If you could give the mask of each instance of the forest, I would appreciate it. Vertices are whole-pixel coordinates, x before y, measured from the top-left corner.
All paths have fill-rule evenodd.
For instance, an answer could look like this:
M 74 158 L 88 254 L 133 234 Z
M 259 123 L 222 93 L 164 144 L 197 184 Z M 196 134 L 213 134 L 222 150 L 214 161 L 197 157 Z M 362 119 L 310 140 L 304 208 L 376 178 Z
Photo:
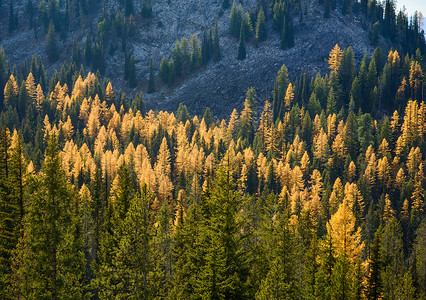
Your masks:
M 379 36 L 395 42 L 396 47 L 385 51 L 380 46 L 357 62 L 352 47 L 342 48 L 336 43 L 323 63 L 330 71 L 313 75 L 303 68 L 298 78 L 292 78 L 284 64 L 277 73 L 270 98 L 258 95 L 255 88 L 248 88 L 241 111 L 233 110 L 228 118 L 216 118 L 208 107 L 203 116 L 193 115 L 183 102 L 175 112 L 146 110 L 143 92 L 131 93 L 116 89 L 101 71 L 91 72 L 89 67 L 65 62 L 60 69 L 48 75 L 41 59 L 34 55 L 30 63 L 12 67 L 2 47 L 0 51 L 0 294 L 3 299 L 389 299 L 426 299 L 426 235 L 425 194 L 426 112 L 424 76 L 426 69 L 424 33 L 419 27 L 418 14 L 410 20 L 402 13 L 396 16 L 392 1 L 385 1 L 383 7 L 374 0 L 357 2 L 337 1 L 338 8 L 349 14 L 355 8 L 370 14 L 372 42 Z M 266 30 L 262 7 L 252 27 L 249 15 L 233 4 L 229 30 L 239 41 L 238 59 L 243 59 L 244 42 L 261 42 Z M 189 43 L 200 52 L 182 52 L 188 59 L 182 70 L 190 71 L 220 57 L 216 25 L 200 41 L 194 35 Z M 294 42 L 290 12 L 280 0 L 264 11 L 277 13 L 275 29 L 281 30 L 281 48 L 292 47 Z M 175 60 L 164 58 L 158 77 L 171 86 L 170 69 L 175 70 Z M 336 7 L 336 1 L 324 0 L 324 18 Z M 188 47 L 188 40 L 176 42 L 173 57 Z M 70 1 L 71 4 L 88 5 L 95 1 Z M 292 1 L 292 9 L 302 2 Z
M 110 83 L 89 72 L 85 77 L 66 65 L 49 82 L 52 90 L 45 95 L 37 80 L 40 65 L 35 58 L 29 76 L 20 82 L 12 72 L 5 85 L 0 121 L 4 126 L 0 139 L 1 293 L 8 298 L 81 298 L 262 299 L 423 299 L 426 292 L 426 245 L 424 153 L 426 149 L 426 105 L 423 101 L 423 56 L 419 53 L 404 57 L 392 49 L 386 56 L 380 48 L 356 65 L 351 47 L 341 50 L 337 44 L 329 53 L 330 74 L 310 78 L 304 73 L 295 82 L 289 78 L 286 66 L 282 66 L 276 77 L 272 99 L 267 99 L 258 112 L 256 90 L 248 89 L 242 112 L 234 110 L 228 119 L 215 120 L 208 108 L 202 118 L 191 115 L 182 103 L 176 113 L 145 111 L 142 92 L 131 98 L 116 92 Z

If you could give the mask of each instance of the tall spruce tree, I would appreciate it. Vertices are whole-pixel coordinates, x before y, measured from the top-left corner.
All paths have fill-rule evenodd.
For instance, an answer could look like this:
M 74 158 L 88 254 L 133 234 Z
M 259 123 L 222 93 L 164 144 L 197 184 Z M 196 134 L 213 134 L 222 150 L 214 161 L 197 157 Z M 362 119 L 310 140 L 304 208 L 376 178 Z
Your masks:
M 266 25 L 265 14 L 261 5 L 259 12 L 257 16 L 256 25 L 256 40 L 258 41 L 262 41 L 266 40 L 267 33 L 266 30 Z
M 218 61 L 220 58 L 220 48 L 219 37 L 217 20 L 215 21 L 214 34 L 213 43 L 212 47 L 213 57 L 215 61 Z
M 287 89 L 289 82 L 288 75 L 288 71 L 287 66 L 283 65 L 278 72 L 276 77 L 275 80 L 273 94 L 273 121 L 277 120 L 277 118 L 281 119 L 283 117 L 283 113 L 284 99 Z
M 155 288 L 158 284 L 153 275 L 154 267 L 153 262 L 155 259 L 152 246 L 153 226 L 149 205 L 152 200 L 152 195 L 147 190 L 146 184 L 141 187 L 141 195 L 136 195 L 131 199 L 129 209 L 126 214 L 126 216 L 121 225 L 117 228 L 119 241 L 117 242 L 116 254 L 113 259 L 113 266 L 116 271 L 116 275 L 119 279 L 119 283 L 115 287 L 115 297 L 119 298 L 148 299 L 152 299 L 160 296 Z
M 42 173 L 29 182 L 29 196 L 31 200 L 28 204 L 28 211 L 25 217 L 25 232 L 19 248 L 22 252 L 17 255 L 21 258 L 22 264 L 18 270 L 19 278 L 15 284 L 21 284 L 18 289 L 21 295 L 26 297 L 58 299 L 69 298 L 87 298 L 88 294 L 85 284 L 84 257 L 81 238 L 78 233 L 79 222 L 78 211 L 74 209 L 78 199 L 74 190 L 67 181 L 64 171 L 61 167 L 61 160 L 59 156 L 56 136 L 51 135 L 46 151 L 42 169 Z
M 244 33 L 243 26 L 241 26 L 240 34 L 239 45 L 237 59 L 240 60 L 244 60 L 246 57 L 246 51 L 245 44 Z
M 48 32 L 46 36 L 46 45 L 47 55 L 50 62 L 56 62 L 59 57 L 57 41 L 56 33 L 54 24 L 52 21 L 49 25 Z
M 234 190 L 234 182 L 229 172 L 221 167 L 217 172 L 216 177 L 211 186 L 211 190 L 205 192 L 202 200 L 205 204 L 204 211 L 205 224 L 202 229 L 201 247 L 205 258 L 203 265 L 197 279 L 196 289 L 202 298 L 225 299 L 247 299 L 247 294 L 246 281 L 248 277 L 247 249 L 242 245 L 246 235 L 242 232 L 243 224 L 243 219 L 239 208 L 241 201 L 239 192 Z

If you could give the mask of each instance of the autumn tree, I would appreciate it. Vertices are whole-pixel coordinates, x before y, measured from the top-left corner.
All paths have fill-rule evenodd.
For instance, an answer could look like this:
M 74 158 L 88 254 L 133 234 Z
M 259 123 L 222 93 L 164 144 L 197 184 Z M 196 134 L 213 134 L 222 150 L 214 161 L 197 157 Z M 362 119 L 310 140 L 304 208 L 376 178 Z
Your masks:
M 342 61 L 343 55 L 343 51 L 339 48 L 338 44 L 336 44 L 329 54 L 328 65 L 329 63 L 329 69 L 333 70 L 332 71 L 337 73 L 338 72 Z
M 340 205 L 336 213 L 332 215 L 330 220 L 327 224 L 327 231 L 331 237 L 336 250 L 336 255 L 342 255 L 348 258 L 352 262 L 357 262 L 360 258 L 361 253 L 364 247 L 364 244 L 361 240 L 361 228 L 355 229 L 355 217 L 351 210 L 350 206 L 345 199 Z M 342 263 L 345 263 L 343 259 Z

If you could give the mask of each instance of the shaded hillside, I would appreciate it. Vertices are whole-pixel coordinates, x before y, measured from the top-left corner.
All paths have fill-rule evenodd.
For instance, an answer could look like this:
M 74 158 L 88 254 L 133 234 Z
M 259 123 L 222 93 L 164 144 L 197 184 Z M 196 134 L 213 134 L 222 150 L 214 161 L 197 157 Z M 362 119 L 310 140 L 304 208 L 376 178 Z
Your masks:
M 253 36 L 246 42 L 247 58 L 242 61 L 237 60 L 238 40 L 229 33 L 229 19 L 232 3 L 225 9 L 222 0 L 208 1 L 174 1 L 160 0 L 135 2 L 131 0 L 125 1 L 58 1 L 19 0 L 14 2 L 11 8 L 8 1 L 1 1 L 0 39 L 12 69 L 15 64 L 19 72 L 28 75 L 32 55 L 41 58 L 49 77 L 57 70 L 59 71 L 64 61 L 74 62 L 77 68 L 84 65 L 84 72 L 100 70 L 102 76 L 110 79 L 115 89 L 124 91 L 128 95 L 134 95 L 138 91 L 144 91 L 147 108 L 175 110 L 180 102 L 186 103 L 191 113 L 202 114 L 206 107 L 211 107 L 214 114 L 219 117 L 228 116 L 233 108 L 241 109 L 245 92 L 249 87 L 254 86 L 260 99 L 270 98 L 274 79 L 279 68 L 284 64 L 288 66 L 291 77 L 296 80 L 302 70 L 312 75 L 318 72 L 324 74 L 327 70 L 326 59 L 331 48 L 337 43 L 344 48 L 352 46 L 355 52 L 355 58 L 358 63 L 366 51 L 372 52 L 377 45 L 386 51 L 392 47 L 413 54 L 418 47 L 424 47 L 424 37 L 419 39 L 420 32 L 415 19 L 396 13 L 395 7 L 386 3 L 366 6 L 367 1 L 353 4 L 352 14 L 344 6 L 347 1 L 337 1 L 336 9 L 332 8 L 329 19 L 324 17 L 324 0 L 313 1 L 308 6 L 306 1 L 291 1 L 287 9 L 294 26 L 295 47 L 285 50 L 280 50 L 280 32 L 273 29 L 274 15 L 273 4 L 281 1 L 251 0 L 241 1 L 242 12 L 249 12 L 255 28 L 255 19 L 260 6 L 265 6 L 267 35 L 266 41 L 258 42 Z M 221 57 L 219 62 L 207 62 L 168 87 L 157 76 L 162 58 L 171 59 L 175 42 L 183 38 L 189 39 L 195 33 L 201 41 L 204 34 L 212 29 L 217 20 Z M 49 22 L 55 24 L 59 60 L 49 61 L 47 54 L 46 35 Z M 155 93 L 147 94 L 149 71 L 149 61 L 152 56 L 155 78 Z M 131 55 L 134 63 L 134 88 L 125 77 L 126 63 Z M 148 3 L 152 3 L 152 12 L 149 18 L 141 13 Z
M 162 57 L 170 57 L 176 40 L 184 37 L 188 38 L 195 33 L 199 36 L 217 20 L 222 54 L 222 60 L 217 63 L 210 63 L 203 69 L 178 82 L 172 89 L 157 83 L 157 93 L 145 96 L 147 107 L 155 109 L 176 109 L 180 102 L 186 103 L 192 113 L 201 114 L 208 105 L 217 116 L 228 115 L 234 107 L 241 108 L 244 94 L 248 87 L 253 86 L 258 90 L 258 95 L 264 99 L 273 87 L 273 80 L 280 66 L 284 63 L 288 66 L 292 77 L 299 76 L 301 68 L 312 74 L 327 71 L 325 60 L 331 48 L 337 43 L 344 47 L 353 46 L 358 62 L 365 52 L 374 50 L 360 21 L 355 18 L 345 17 L 339 12 L 331 12 L 331 19 L 323 19 L 323 7 L 315 2 L 307 11 L 301 23 L 296 12 L 292 14 L 295 26 L 295 47 L 287 51 L 280 50 L 279 34 L 272 30 L 272 17 L 267 21 L 268 37 L 266 41 L 256 46 L 252 40 L 247 46 L 247 59 L 241 62 L 236 59 L 238 45 L 238 41 L 229 34 L 229 16 L 230 8 L 223 10 L 221 1 L 174 1 L 168 4 L 166 0 L 159 0 L 152 3 L 153 17 L 146 20 L 136 13 L 133 21 L 135 32 L 126 41 L 127 53 L 134 53 L 137 87 L 131 90 L 124 78 L 125 53 L 121 48 L 122 40 L 114 36 L 105 44 L 105 76 L 111 79 L 113 86 L 132 94 L 138 90 L 146 90 L 149 73 L 148 67 L 149 57 L 153 57 L 154 67 L 157 71 Z M 45 39 L 46 30 L 40 25 L 30 30 L 26 19 L 27 13 L 24 5 L 25 1 L 16 1 L 14 7 L 19 19 L 19 27 L 9 34 L 7 28 L 7 3 L 3 0 L 1 30 L 2 43 L 9 61 L 19 67 L 25 59 L 29 65 L 33 54 L 42 58 L 48 74 L 52 74 L 55 69 L 59 70 L 63 61 L 71 61 L 73 41 L 79 41 L 81 52 L 88 36 L 96 35 L 96 27 L 102 15 L 101 3 L 82 20 L 80 25 L 59 39 L 60 57 L 56 63 L 48 63 Z M 123 6 L 115 1 L 110 1 L 106 8 L 111 14 Z M 243 9 L 255 12 L 256 1 L 243 1 Z M 141 11 L 140 3 L 134 3 L 134 12 Z M 88 70 L 92 68 L 86 64 L 84 69 Z M 235 104 L 235 99 L 242 100 Z
M 299 23 L 295 17 L 295 47 L 288 50 L 280 50 L 280 36 L 270 28 L 268 39 L 257 47 L 251 43 L 247 48 L 247 58 L 241 61 L 237 60 L 237 54 L 238 42 L 227 33 L 221 40 L 223 59 L 215 64 L 211 64 L 205 69 L 189 78 L 172 92 L 168 91 L 145 96 L 148 105 L 158 109 L 176 110 L 179 102 L 185 103 L 192 113 L 201 114 L 208 105 L 219 116 L 226 116 L 230 114 L 233 108 L 242 109 L 246 90 L 252 86 L 256 88 L 259 97 L 263 100 L 272 96 L 273 83 L 279 69 L 284 64 L 288 67 L 291 77 L 296 80 L 302 70 L 314 75 L 317 71 L 323 74 L 329 71 L 327 61 L 330 50 L 337 43 L 345 48 L 351 46 L 354 50 L 356 60 L 360 62 L 366 50 L 372 55 L 374 48 L 369 41 L 367 32 L 363 29 L 360 22 L 341 15 L 337 13 L 327 20 L 322 17 L 322 11 L 320 6 L 314 5 L 303 23 Z

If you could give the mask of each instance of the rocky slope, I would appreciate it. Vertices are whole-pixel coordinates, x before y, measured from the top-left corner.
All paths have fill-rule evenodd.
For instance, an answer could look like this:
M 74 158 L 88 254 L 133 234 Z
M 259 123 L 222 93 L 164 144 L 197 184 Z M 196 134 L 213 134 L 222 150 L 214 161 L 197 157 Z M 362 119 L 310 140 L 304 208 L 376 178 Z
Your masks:
M 247 58 L 242 61 L 236 60 L 238 41 L 228 34 L 230 8 L 224 11 L 219 0 L 174 0 L 169 5 L 167 0 L 153 0 L 153 18 L 148 21 L 135 17 L 137 32 L 128 43 L 128 47 L 133 50 L 136 62 L 138 87 L 131 91 L 123 79 L 124 67 L 124 53 L 117 50 L 113 56 L 106 55 L 106 76 L 111 79 L 114 87 L 130 93 L 146 89 L 148 76 L 148 65 L 149 57 L 153 56 L 155 69 L 158 69 L 162 56 L 170 57 L 175 41 L 183 37 L 189 38 L 194 33 L 200 34 L 218 19 L 222 59 L 218 62 L 210 62 L 209 65 L 177 83 L 172 89 L 157 82 L 157 92 L 145 96 L 147 108 L 175 110 L 181 101 L 187 105 L 191 113 L 202 114 L 206 107 L 210 107 L 215 115 L 221 117 L 229 115 L 233 108 L 241 109 L 246 89 L 252 86 L 256 88 L 260 103 L 270 96 L 275 76 L 282 64 L 286 64 L 292 77 L 296 79 L 302 68 L 310 73 L 327 72 L 326 59 L 331 48 L 337 43 L 342 47 L 353 46 L 357 61 L 361 59 L 365 52 L 374 50 L 360 21 L 356 18 L 344 17 L 339 12 L 332 12 L 330 19 L 322 19 L 322 8 L 314 1 L 309 8 L 301 23 L 298 16 L 294 16 L 295 36 L 295 47 L 284 51 L 279 48 L 279 36 L 268 23 L 268 39 L 257 46 L 253 43 L 246 44 Z M 58 69 L 64 60 L 71 60 L 72 41 L 76 39 L 84 42 L 88 30 L 95 31 L 100 13 L 96 16 L 92 15 L 83 28 L 72 32 L 60 41 L 61 53 L 59 61 L 54 64 L 48 64 L 45 52 L 45 32 L 40 27 L 36 31 L 36 37 L 33 30 L 29 30 L 23 13 L 26 0 L 17 0 L 14 6 L 21 20 L 20 27 L 10 36 L 7 32 L 8 7 L 4 0 L 1 10 L 0 32 L 1 42 L 11 63 L 18 66 L 26 59 L 29 64 L 33 53 L 42 58 L 48 72 L 52 73 L 54 69 Z M 244 0 L 243 10 L 255 9 L 256 0 Z M 115 0 L 108 2 L 107 10 L 111 12 L 116 11 L 120 6 Z M 140 4 L 135 3 L 135 10 L 140 11 Z

